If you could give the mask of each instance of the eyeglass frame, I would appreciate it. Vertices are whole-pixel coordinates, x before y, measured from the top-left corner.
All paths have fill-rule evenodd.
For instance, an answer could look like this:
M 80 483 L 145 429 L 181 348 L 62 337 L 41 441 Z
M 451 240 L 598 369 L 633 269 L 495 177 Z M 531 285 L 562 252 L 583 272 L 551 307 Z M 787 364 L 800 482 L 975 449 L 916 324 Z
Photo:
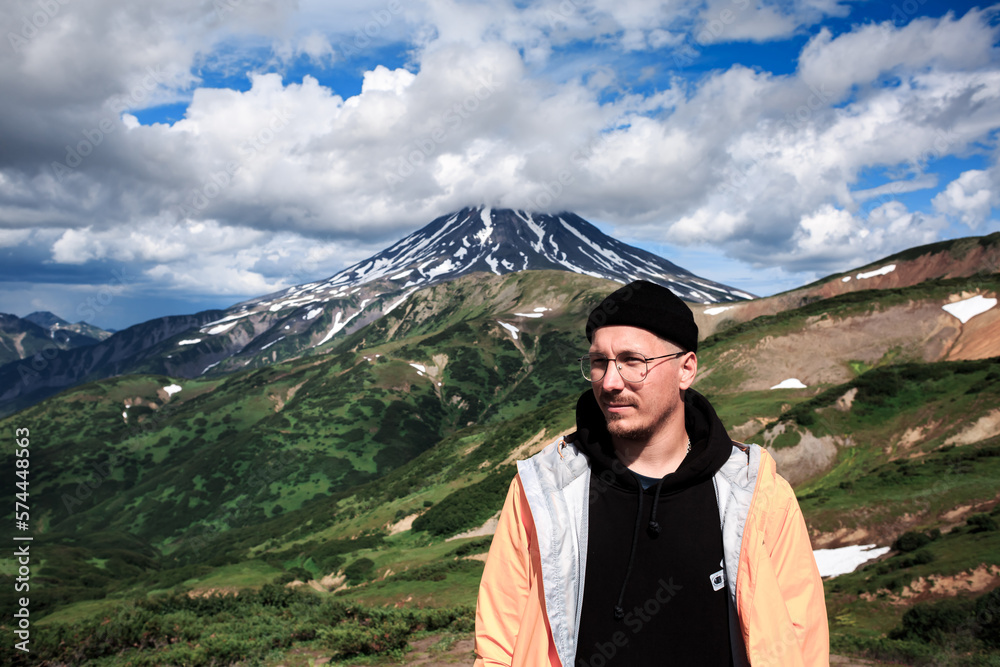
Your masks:
M 641 353 L 626 351 L 621 352 L 613 359 L 615 363 L 614 365 L 623 381 L 635 384 L 644 382 L 646 375 L 648 375 L 650 361 L 666 358 L 676 358 L 688 353 L 683 349 L 682 351 L 655 357 L 647 357 Z M 624 377 L 621 371 L 621 365 L 617 359 L 624 354 L 642 357 L 646 365 L 646 370 L 641 380 L 630 380 Z M 607 374 L 607 368 L 599 379 L 588 379 L 583 366 L 584 360 L 591 362 L 591 354 L 580 356 L 579 360 L 581 367 L 581 372 L 585 380 L 592 383 L 604 381 L 603 380 Z M 605 355 L 601 355 L 608 362 L 613 360 Z

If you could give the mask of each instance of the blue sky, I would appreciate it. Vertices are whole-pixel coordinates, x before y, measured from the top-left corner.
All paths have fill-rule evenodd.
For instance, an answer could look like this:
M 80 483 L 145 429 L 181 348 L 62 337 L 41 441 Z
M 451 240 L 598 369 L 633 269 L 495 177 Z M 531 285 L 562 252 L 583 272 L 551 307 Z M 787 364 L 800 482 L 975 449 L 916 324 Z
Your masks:
M 450 211 L 478 203 L 527 209 L 552 199 L 548 212 L 572 210 L 620 239 L 655 252 L 703 276 L 761 295 L 783 291 L 919 244 L 1000 231 L 998 8 L 974 3 L 933 1 L 751 0 L 554 0 L 541 2 L 245 0 L 179 0 L 164 7 L 114 0 L 96 6 L 17 0 L 1 8 L 0 87 L 0 311 L 23 315 L 39 309 L 116 330 L 158 316 L 220 307 L 335 273 Z

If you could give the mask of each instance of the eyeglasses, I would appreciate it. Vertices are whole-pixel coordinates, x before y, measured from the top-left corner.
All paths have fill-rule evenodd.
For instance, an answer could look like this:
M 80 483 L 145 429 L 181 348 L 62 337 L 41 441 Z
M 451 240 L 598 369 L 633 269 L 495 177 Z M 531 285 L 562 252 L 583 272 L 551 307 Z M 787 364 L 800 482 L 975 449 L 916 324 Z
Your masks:
M 621 352 L 615 359 L 615 365 L 623 379 L 628 382 L 637 383 L 643 382 L 648 372 L 648 362 L 659 359 L 668 358 L 674 358 L 684 355 L 685 351 L 654 357 L 646 357 L 640 354 L 631 352 Z M 579 359 L 582 373 L 585 379 L 591 382 L 600 382 L 607 372 L 609 360 L 605 355 L 585 355 Z

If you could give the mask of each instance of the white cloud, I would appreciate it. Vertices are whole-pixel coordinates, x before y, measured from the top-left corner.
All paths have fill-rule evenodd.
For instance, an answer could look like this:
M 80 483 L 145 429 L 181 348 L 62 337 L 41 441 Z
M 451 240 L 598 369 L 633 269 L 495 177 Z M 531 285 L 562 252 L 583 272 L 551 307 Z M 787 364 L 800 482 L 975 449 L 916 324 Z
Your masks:
M 778 6 L 759 3 L 748 0 L 709 0 L 700 15 L 695 40 L 700 44 L 709 44 L 733 41 L 753 41 L 762 42 L 789 35 L 799 26 L 800 17 L 793 13 L 786 13 Z
M 849 33 L 834 38 L 829 30 L 824 28 L 804 47 L 799 59 L 799 71 L 803 82 L 813 87 L 830 89 L 835 99 L 850 91 L 853 86 L 868 86 L 883 76 L 892 74 L 904 76 L 930 67 L 951 70 L 961 70 L 990 66 L 997 59 L 994 45 L 997 30 L 986 27 L 987 12 L 974 9 L 957 19 L 950 13 L 940 19 L 918 18 L 897 29 L 891 22 L 861 26 Z
M 938 185 L 938 178 L 933 174 L 928 174 L 908 180 L 897 180 L 875 187 L 851 191 L 851 195 L 857 203 L 876 198 L 881 201 L 894 198 L 900 194 L 933 188 Z
M 934 197 L 933 204 L 936 210 L 944 214 L 958 219 L 972 229 L 976 229 L 990 217 L 991 209 L 1000 205 L 1000 190 L 988 171 L 980 170 L 970 170 L 961 174 L 959 178 L 949 183 L 945 190 Z
M 33 230 L 29 229 L 0 229 L 0 248 L 8 247 L 13 248 L 25 243 L 33 236 Z
M 829 272 L 866 263 L 872 259 L 909 247 L 921 245 L 935 241 L 944 225 L 942 220 L 909 211 L 902 203 L 893 201 L 879 206 L 863 218 L 826 204 L 800 220 L 793 235 L 793 245 L 783 262 L 803 270 L 821 268 Z
M 376 251 L 376 247 L 347 248 L 334 240 L 306 239 L 295 233 L 271 234 L 264 231 L 235 226 L 225 226 L 213 220 L 175 225 L 159 220 L 151 220 L 128 229 L 66 230 L 53 245 L 52 260 L 64 264 L 82 264 L 91 260 L 109 260 L 113 263 L 144 267 L 142 272 L 166 291 L 191 290 L 200 294 L 241 295 L 261 294 L 322 278 Z
M 316 63 L 332 62 L 337 58 L 334 50 L 328 39 L 323 35 L 314 31 L 302 37 L 299 41 L 296 52 L 307 56 Z
M 946 216 L 980 227 L 997 200 L 987 171 L 967 171 L 935 197 L 932 211 L 909 210 L 891 197 L 920 188 L 938 188 L 937 157 L 968 155 L 990 145 L 1000 124 L 1000 71 L 989 11 L 912 20 L 908 25 L 862 24 L 839 35 L 821 29 L 802 50 L 797 71 L 787 75 L 733 63 L 692 78 L 656 79 L 671 51 L 657 51 L 655 64 L 636 55 L 650 49 L 682 48 L 718 19 L 723 30 L 700 41 L 779 39 L 849 7 L 834 0 L 784 3 L 545 0 L 520 9 L 513 4 L 434 0 L 419 4 L 303 2 L 299 10 L 284 2 L 237 3 L 231 13 L 191 0 L 160 8 L 109 0 L 102 7 L 68 4 L 21 50 L 0 53 L 0 143 L 0 223 L 7 231 L 0 244 L 42 243 L 23 230 L 47 227 L 53 262 L 82 266 L 93 260 L 131 261 L 177 289 L 199 282 L 242 293 L 279 284 L 297 245 L 324 248 L 314 259 L 330 273 L 448 210 L 479 203 L 576 212 L 612 222 L 623 236 L 713 248 L 745 261 L 796 270 L 872 259 L 939 234 Z M 297 81 L 251 70 L 248 90 L 205 87 L 196 78 L 219 68 L 245 69 L 255 49 L 270 66 L 305 58 L 320 72 L 341 65 L 348 50 L 377 61 L 378 47 L 405 38 L 410 49 L 403 64 L 369 66 L 355 95 L 333 89 L 308 74 Z M 140 108 L 189 99 L 185 117 L 172 124 L 140 125 Z M 20 15 L 37 5 L 20 0 L 0 26 L 16 32 Z M 604 56 L 636 59 L 640 78 L 605 61 Z M 881 170 L 889 183 L 869 188 L 864 176 Z
M 281 281 L 268 281 L 258 273 L 237 267 L 217 264 L 213 262 L 183 268 L 176 265 L 157 265 L 144 272 L 153 281 L 162 283 L 165 289 L 178 289 L 197 293 L 218 295 L 267 294 L 281 289 L 283 285 Z
M 121 262 L 175 262 L 189 257 L 191 248 L 210 249 L 212 253 L 225 254 L 265 243 L 271 236 L 261 231 L 238 227 L 222 226 L 214 221 L 176 225 L 166 223 L 161 218 L 123 228 L 94 230 L 89 227 L 81 230 L 68 230 L 53 244 L 53 260 L 60 263 L 75 264 L 95 259 L 111 259 Z

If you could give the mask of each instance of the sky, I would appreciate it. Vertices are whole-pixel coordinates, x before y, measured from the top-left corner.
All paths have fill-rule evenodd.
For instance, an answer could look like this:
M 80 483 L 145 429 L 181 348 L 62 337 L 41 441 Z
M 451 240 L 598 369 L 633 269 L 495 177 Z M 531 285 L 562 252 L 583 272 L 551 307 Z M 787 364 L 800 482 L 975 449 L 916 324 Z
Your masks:
M 371 0 L 178 0 L 156 4 L 126 0 L 6 0 L 0 14 L 0 311 L 23 316 L 39 309 L 113 330 L 161 316 L 220 307 L 334 274 L 449 212 L 481 204 L 546 212 L 573 211 L 625 242 L 654 252 L 697 274 L 764 297 L 917 245 L 999 231 L 1000 6 L 928 0 L 869 1 L 823 0 Z

